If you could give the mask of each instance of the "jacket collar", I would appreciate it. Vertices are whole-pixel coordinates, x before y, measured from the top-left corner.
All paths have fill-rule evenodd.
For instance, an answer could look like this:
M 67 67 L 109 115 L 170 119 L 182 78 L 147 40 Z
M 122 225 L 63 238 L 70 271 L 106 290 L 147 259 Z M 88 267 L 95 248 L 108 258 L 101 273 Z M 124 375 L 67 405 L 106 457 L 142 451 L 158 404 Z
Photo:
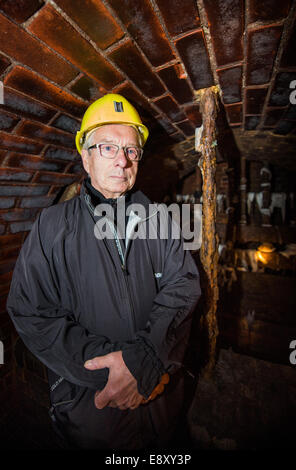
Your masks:
M 142 191 L 133 189 L 127 193 L 125 201 L 126 205 L 134 203 L 137 204 L 142 204 L 145 208 L 148 215 L 149 206 L 151 202 L 145 194 Z M 80 193 L 80 199 L 86 204 L 88 208 L 94 216 L 94 211 L 96 206 L 94 201 L 86 184 L 87 177 L 82 182 Z M 116 204 L 117 199 L 106 199 L 102 194 L 102 203 L 107 203 Z M 128 199 L 127 197 L 128 194 Z

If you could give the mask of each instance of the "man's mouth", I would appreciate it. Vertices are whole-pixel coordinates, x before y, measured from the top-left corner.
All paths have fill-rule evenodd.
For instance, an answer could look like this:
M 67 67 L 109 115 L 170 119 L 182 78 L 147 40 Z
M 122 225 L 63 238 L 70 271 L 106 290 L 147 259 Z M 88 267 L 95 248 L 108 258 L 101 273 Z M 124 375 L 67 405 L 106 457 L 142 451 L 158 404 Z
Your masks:
M 121 175 L 113 175 L 110 177 L 117 179 L 126 181 L 124 180 L 127 180 L 127 177 L 123 175 L 119 176 Z

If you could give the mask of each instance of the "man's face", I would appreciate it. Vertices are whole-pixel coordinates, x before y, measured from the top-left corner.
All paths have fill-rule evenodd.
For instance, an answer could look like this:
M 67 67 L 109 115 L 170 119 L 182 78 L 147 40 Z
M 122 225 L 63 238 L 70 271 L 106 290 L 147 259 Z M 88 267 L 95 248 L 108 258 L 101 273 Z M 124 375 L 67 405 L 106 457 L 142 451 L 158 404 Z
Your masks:
M 138 162 L 131 161 L 127 159 L 122 148 L 114 159 L 110 159 L 99 156 L 98 149 L 91 149 L 89 154 L 87 150 L 82 150 L 82 154 L 83 166 L 90 177 L 92 186 L 101 192 L 107 198 L 116 198 L 122 195 L 132 188 L 135 182 L 138 169 Z M 102 126 L 95 131 L 92 138 L 92 145 L 103 142 L 109 143 L 114 143 L 120 146 L 139 146 L 139 142 L 138 135 L 135 129 L 127 125 L 115 124 L 111 124 Z

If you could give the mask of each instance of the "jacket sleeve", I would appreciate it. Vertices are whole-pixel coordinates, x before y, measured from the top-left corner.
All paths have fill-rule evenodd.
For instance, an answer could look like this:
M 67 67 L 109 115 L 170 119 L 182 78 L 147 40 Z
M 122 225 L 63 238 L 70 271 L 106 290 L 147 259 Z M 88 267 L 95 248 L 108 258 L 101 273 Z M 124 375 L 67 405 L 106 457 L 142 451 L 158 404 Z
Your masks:
M 21 250 L 15 267 L 7 304 L 7 309 L 17 331 L 26 345 L 49 369 L 73 383 L 98 390 L 105 386 L 108 376 L 108 368 L 96 371 L 90 371 L 84 368 L 85 360 L 112 352 L 116 347 L 105 337 L 92 334 L 76 322 L 71 312 L 64 309 L 60 302 L 59 293 L 54 271 L 50 265 L 49 257 L 44 250 L 44 236 L 40 237 L 40 219 L 47 216 L 42 214 L 42 210 L 33 226 Z M 43 235 L 46 230 L 43 224 Z
M 137 379 L 139 391 L 145 396 L 149 395 L 153 389 L 159 382 L 162 374 L 166 372 L 172 373 L 182 365 L 189 338 L 192 316 L 195 307 L 201 294 L 198 269 L 189 251 L 185 250 L 181 234 L 178 239 L 161 240 L 164 246 L 162 276 L 160 282 L 160 289 L 154 300 L 148 323 L 144 329 L 137 332 L 133 342 L 123 348 L 123 358 L 128 368 Z

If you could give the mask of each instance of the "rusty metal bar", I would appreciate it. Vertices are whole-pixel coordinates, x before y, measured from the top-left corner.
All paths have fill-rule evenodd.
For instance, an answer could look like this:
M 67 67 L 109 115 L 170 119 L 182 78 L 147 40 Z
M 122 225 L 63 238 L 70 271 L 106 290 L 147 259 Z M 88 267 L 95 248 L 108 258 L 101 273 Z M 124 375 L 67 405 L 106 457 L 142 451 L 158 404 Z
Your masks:
M 217 303 L 219 297 L 218 280 L 218 235 L 216 231 L 216 183 L 215 179 L 216 169 L 216 127 L 215 123 L 217 114 L 217 93 L 219 91 L 216 86 L 198 91 L 197 96 L 203 120 L 203 129 L 200 147 L 201 149 L 201 156 L 199 160 L 198 165 L 201 171 L 203 180 L 203 207 L 202 230 L 202 245 L 200 251 L 200 258 L 204 271 L 205 278 L 204 293 L 204 300 L 205 310 L 202 319 L 202 326 L 206 329 L 208 348 L 208 361 L 201 374 L 206 378 L 209 378 L 215 365 L 216 353 L 216 342 L 218 334 L 218 324 L 216 315 Z

